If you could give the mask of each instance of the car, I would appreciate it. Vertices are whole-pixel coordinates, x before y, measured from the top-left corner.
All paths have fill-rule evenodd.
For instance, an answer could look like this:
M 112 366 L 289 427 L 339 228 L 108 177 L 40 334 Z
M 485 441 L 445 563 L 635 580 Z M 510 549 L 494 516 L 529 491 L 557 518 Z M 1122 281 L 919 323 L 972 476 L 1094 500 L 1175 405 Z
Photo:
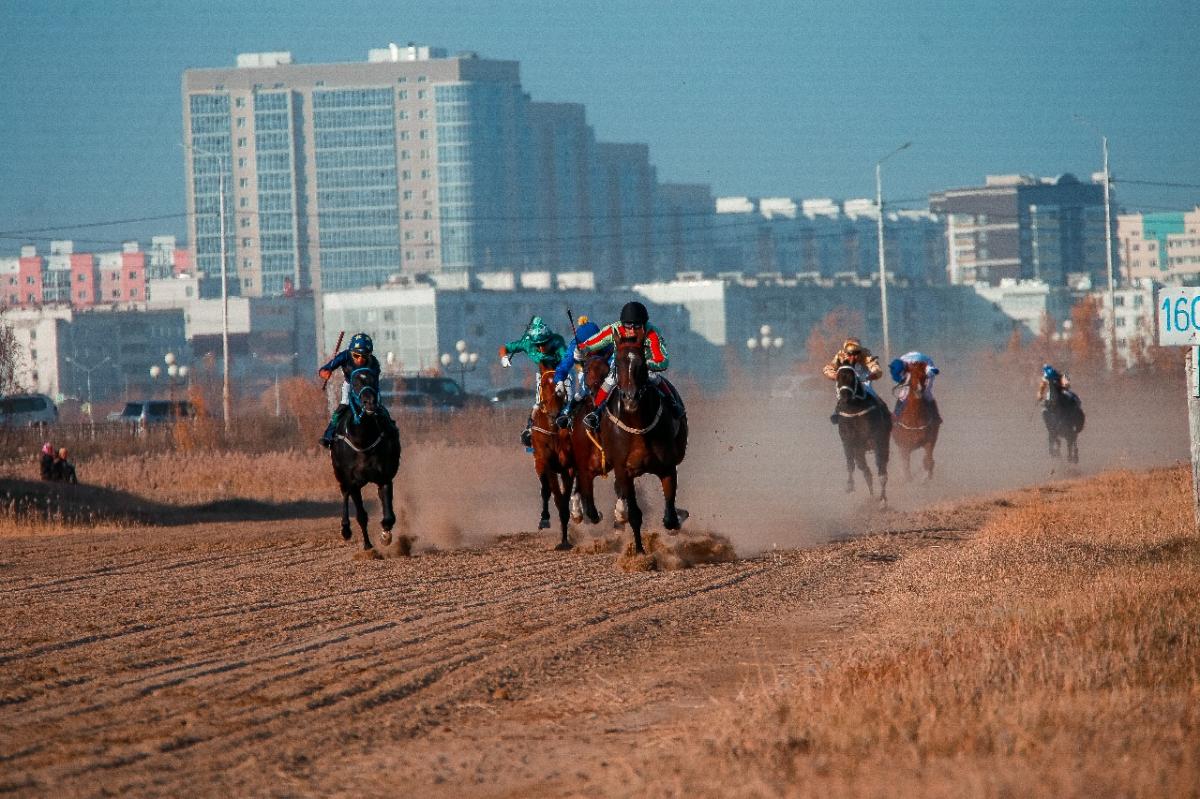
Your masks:
M 500 389 L 490 394 L 488 399 L 492 408 L 526 407 L 532 403 L 532 389 L 518 386 Z
M 456 380 L 446 377 L 410 376 L 381 382 L 381 398 L 385 406 L 401 408 L 425 408 L 443 411 L 457 411 L 469 408 L 489 406 L 486 398 L 463 392 Z
M 115 416 L 115 420 L 122 423 L 144 427 L 148 425 L 164 423 L 193 418 L 197 415 L 194 405 L 189 401 L 148 400 L 128 401 L 123 410 Z
M 27 394 L 25 395 L 11 395 L 0 398 L 0 425 L 16 427 L 41 426 L 55 423 L 59 417 L 57 407 L 51 398 L 43 394 Z

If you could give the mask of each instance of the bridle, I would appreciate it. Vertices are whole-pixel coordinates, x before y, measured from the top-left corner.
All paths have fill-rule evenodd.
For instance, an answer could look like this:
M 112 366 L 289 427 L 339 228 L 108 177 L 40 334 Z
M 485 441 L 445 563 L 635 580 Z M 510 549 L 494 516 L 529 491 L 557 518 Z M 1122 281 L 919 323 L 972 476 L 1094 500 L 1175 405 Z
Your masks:
M 350 408 L 355 424 L 360 424 L 364 415 L 374 415 L 374 410 L 367 411 L 364 406 L 363 396 L 369 394 L 376 403 L 378 402 L 378 390 L 369 368 L 361 367 L 352 371 L 350 377 L 351 386 L 350 397 Z M 366 380 L 355 389 L 354 385 L 355 377 L 361 373 L 365 373 Z
M 866 400 L 868 397 L 861 380 L 854 366 L 849 364 L 844 364 L 839 366 L 837 371 L 839 375 L 843 370 L 847 370 L 852 374 L 853 380 L 853 386 L 843 385 L 836 386 L 835 396 L 840 402 L 843 393 L 849 394 L 848 400 Z

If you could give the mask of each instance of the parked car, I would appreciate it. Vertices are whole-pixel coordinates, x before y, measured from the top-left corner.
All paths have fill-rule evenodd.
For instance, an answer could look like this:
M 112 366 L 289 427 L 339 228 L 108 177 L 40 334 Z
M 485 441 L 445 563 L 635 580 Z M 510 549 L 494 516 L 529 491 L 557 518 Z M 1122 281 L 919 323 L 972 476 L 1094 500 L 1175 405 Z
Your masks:
M 532 403 L 533 395 L 532 389 L 525 387 L 509 387 L 492 392 L 488 397 L 492 408 L 529 407 Z
M 143 400 L 127 402 L 124 409 L 115 416 L 115 421 L 144 427 L 149 425 L 176 421 L 180 419 L 194 418 L 196 414 L 196 409 L 190 401 Z
M 59 417 L 57 407 L 51 398 L 43 394 L 29 394 L 27 395 L 11 395 L 0 398 L 0 425 L 17 427 L 42 426 L 55 423 Z
M 476 407 L 487 407 L 489 404 L 486 398 L 474 394 L 464 393 L 457 382 L 447 377 L 413 376 L 398 378 L 392 381 L 384 381 L 381 385 L 381 397 L 386 407 L 399 409 L 410 408 L 423 408 L 444 411 L 456 411 Z

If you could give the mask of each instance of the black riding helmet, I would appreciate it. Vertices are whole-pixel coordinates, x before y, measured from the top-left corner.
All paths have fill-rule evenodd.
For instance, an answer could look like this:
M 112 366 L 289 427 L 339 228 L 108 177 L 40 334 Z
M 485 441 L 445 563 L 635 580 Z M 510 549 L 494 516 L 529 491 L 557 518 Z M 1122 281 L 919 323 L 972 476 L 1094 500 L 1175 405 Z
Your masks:
M 648 321 L 648 312 L 645 306 L 641 302 L 632 301 L 626 303 L 621 310 L 619 320 L 622 325 L 634 325 L 645 326 Z

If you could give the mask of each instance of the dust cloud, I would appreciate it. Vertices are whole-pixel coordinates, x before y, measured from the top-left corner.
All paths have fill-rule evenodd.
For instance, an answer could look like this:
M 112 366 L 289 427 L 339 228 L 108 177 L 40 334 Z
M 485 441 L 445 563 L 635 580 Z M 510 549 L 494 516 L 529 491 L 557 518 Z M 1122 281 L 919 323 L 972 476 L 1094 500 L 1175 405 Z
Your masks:
M 836 426 L 828 421 L 834 402 L 831 386 L 817 376 L 791 396 L 727 395 L 711 399 L 689 398 L 689 453 L 680 468 L 678 505 L 691 513 L 683 530 L 703 533 L 710 542 L 722 541 L 742 558 L 773 549 L 808 547 L 855 533 L 872 514 L 886 511 L 868 495 L 860 475 L 855 475 L 856 493 L 845 493 L 846 470 Z M 904 511 L 943 501 L 1118 468 L 1136 469 L 1171 464 L 1188 458 L 1186 403 L 1182 387 L 1125 380 L 1109 385 L 1076 381 L 1088 419 L 1079 440 L 1080 462 L 1075 466 L 1049 456 L 1045 430 L 1035 401 L 1037 369 L 1019 379 L 956 376 L 954 366 L 944 367 L 934 389 L 945 421 L 935 453 L 934 480 L 924 483 L 919 451 L 912 456 L 913 481 L 906 483 L 898 449 L 893 447 L 889 471 L 887 511 Z M 540 493 L 531 458 L 516 441 L 519 428 L 514 427 L 512 447 L 420 443 L 406 447 L 396 485 L 398 533 L 416 538 L 415 551 L 486 546 L 501 535 L 536 531 L 541 509 Z M 597 505 L 605 516 L 599 525 L 573 529 L 572 537 L 583 551 L 620 552 L 631 539 L 629 531 L 613 531 L 611 521 L 615 499 L 611 477 L 596 482 Z M 657 479 L 646 475 L 638 480 L 638 494 L 645 516 L 644 535 L 662 531 L 663 500 Z M 660 537 L 656 568 L 678 567 L 690 559 L 677 550 L 688 538 Z M 544 532 L 548 548 L 558 537 L 557 519 L 551 504 L 552 529 Z M 877 386 L 887 399 L 890 379 Z

